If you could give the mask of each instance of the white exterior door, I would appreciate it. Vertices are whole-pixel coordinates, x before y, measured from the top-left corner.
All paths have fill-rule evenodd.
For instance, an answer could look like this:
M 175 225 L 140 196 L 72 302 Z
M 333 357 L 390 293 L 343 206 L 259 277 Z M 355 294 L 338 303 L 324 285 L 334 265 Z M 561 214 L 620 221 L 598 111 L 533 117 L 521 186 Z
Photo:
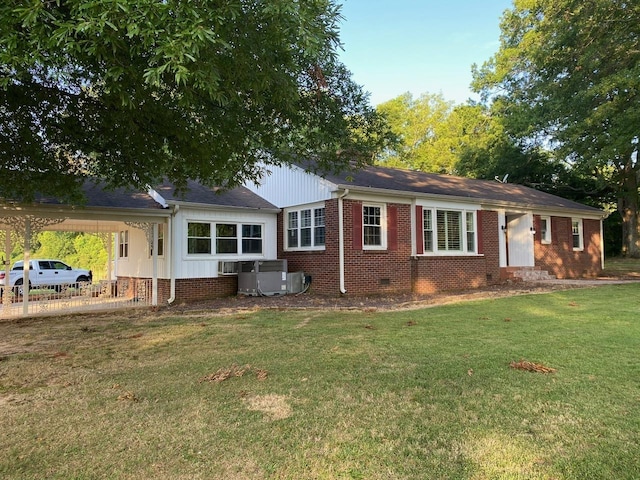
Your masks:
M 533 219 L 531 214 L 521 214 L 513 215 L 507 214 L 506 218 L 507 236 L 508 262 L 508 266 L 534 266 L 534 236 L 531 230 L 533 223 Z

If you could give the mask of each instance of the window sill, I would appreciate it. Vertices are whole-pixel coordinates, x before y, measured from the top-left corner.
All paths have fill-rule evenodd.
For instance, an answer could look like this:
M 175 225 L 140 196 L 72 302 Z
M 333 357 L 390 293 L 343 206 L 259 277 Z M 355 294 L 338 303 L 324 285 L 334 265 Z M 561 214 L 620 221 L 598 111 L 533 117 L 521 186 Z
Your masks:
M 452 257 L 484 257 L 484 254 L 475 253 L 453 252 L 442 252 L 434 253 L 431 252 L 427 253 L 413 255 L 414 258 L 431 258 Z
M 296 253 L 299 252 L 324 252 L 326 248 L 324 246 L 322 247 L 317 247 L 291 248 L 287 248 L 282 251 L 286 252 Z

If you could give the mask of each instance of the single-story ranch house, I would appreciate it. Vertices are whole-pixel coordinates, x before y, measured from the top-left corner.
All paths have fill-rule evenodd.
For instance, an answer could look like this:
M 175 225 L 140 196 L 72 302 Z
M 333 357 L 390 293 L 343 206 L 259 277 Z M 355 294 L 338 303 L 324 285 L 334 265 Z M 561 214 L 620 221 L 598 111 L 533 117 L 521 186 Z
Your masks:
M 343 175 L 329 174 L 322 176 L 296 165 L 272 167 L 259 185 L 251 184 L 228 191 L 215 190 L 191 181 L 185 194 L 177 196 L 169 183 L 151 187 L 148 192 L 107 191 L 98 183 L 85 184 L 87 203 L 81 207 L 70 207 L 46 197 L 29 206 L 4 202 L 0 223 L 4 231 L 28 238 L 41 230 L 85 231 L 104 234 L 109 251 L 114 251 L 111 276 L 119 278 L 152 280 L 154 304 L 191 301 L 235 294 L 237 290 L 236 261 L 286 259 L 289 271 L 302 271 L 312 280 L 310 291 L 321 295 L 397 293 L 415 292 L 419 294 L 484 286 L 501 282 L 510 276 L 553 275 L 562 278 L 594 276 L 600 272 L 603 260 L 602 211 L 524 186 L 373 166 Z M 5 241 L 5 259 L 10 254 L 11 242 Z

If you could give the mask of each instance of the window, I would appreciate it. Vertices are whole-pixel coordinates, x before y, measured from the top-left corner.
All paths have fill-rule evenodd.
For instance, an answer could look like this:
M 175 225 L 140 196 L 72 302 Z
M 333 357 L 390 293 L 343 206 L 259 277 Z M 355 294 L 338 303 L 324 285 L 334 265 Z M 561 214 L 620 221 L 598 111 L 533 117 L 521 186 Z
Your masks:
M 187 230 L 187 253 L 191 254 L 246 255 L 263 255 L 263 226 L 259 224 L 212 223 L 203 223 L 189 222 Z M 215 232 L 214 237 L 211 232 Z
M 424 232 L 423 231 L 424 243 L 424 252 L 433 252 L 433 229 L 432 210 L 426 208 L 423 212 Z
M 476 253 L 477 247 L 476 211 L 463 211 L 425 208 L 423 211 L 423 251 L 426 253 Z
M 325 207 L 319 207 L 317 208 L 309 208 L 292 211 L 287 211 L 287 249 L 316 249 L 325 245 Z
M 437 246 L 439 251 L 462 251 L 462 242 L 461 233 L 462 229 L 461 220 L 461 212 L 455 211 L 437 210 L 436 216 L 437 220 Z
M 242 225 L 242 254 L 262 254 L 262 225 Z
M 128 258 L 128 253 L 129 239 L 128 230 L 124 230 L 119 232 L 119 243 L 118 241 L 119 249 L 119 258 Z
M 550 217 L 546 216 L 542 216 L 540 219 L 541 243 L 546 244 L 551 244 L 551 221 Z
M 238 254 L 237 224 L 235 224 L 216 224 L 216 254 Z
M 475 241 L 476 237 L 475 228 L 475 216 L 473 212 L 466 212 L 466 242 L 467 240 L 466 251 L 469 252 L 475 252 L 476 248 L 475 247 Z
M 314 233 L 315 245 L 325 245 L 325 208 L 318 208 L 314 210 Z
M 188 223 L 187 234 L 188 254 L 211 254 L 211 225 L 208 223 Z
M 385 248 L 385 237 L 383 234 L 383 208 L 379 206 L 363 205 L 363 247 L 366 249 Z
M 584 248 L 583 237 L 583 227 L 581 219 L 572 219 L 572 227 L 573 249 L 576 250 L 581 250 Z
M 158 256 L 163 256 L 164 246 L 164 225 L 162 224 L 158 224 Z M 153 257 L 153 238 L 149 238 L 149 255 Z

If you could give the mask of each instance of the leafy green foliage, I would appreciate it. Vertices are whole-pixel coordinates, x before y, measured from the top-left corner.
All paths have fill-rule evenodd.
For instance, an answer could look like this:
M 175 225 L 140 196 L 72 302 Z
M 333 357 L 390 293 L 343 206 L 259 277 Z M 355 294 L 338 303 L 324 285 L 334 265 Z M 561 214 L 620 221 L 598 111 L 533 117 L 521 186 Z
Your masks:
M 80 201 L 78 186 L 87 175 L 101 178 L 111 186 L 146 186 L 166 176 L 180 187 L 189 177 L 211 185 L 233 186 L 261 175 L 261 165 L 312 156 L 328 171 L 350 163 L 367 163 L 389 138 L 385 125 L 344 66 L 337 61 L 339 8 L 333 0 L 251 0 L 186 2 L 178 0 L 79 0 L 35 2 L 8 0 L 0 4 L 0 192 L 3 197 L 31 199 L 37 192 Z
M 45 231 L 37 235 L 35 248 L 32 254 L 32 258 L 48 258 L 59 259 L 72 266 L 92 270 L 95 280 L 105 279 L 107 275 L 107 269 L 108 255 L 103 242 L 98 236 L 84 233 Z M 12 261 L 22 258 L 22 250 L 20 250 Z
M 575 0 L 516 0 L 513 9 L 507 11 L 502 21 L 501 47 L 495 56 L 474 72 L 474 85 L 493 106 L 494 111 L 503 118 L 508 132 L 528 144 L 553 149 L 556 156 L 566 161 L 579 172 L 580 176 L 601 189 L 600 194 L 615 193 L 625 228 L 625 252 L 631 255 L 640 255 L 638 193 L 640 166 L 637 161 L 640 114 L 640 7 L 636 2 L 603 0 L 585 1 Z

